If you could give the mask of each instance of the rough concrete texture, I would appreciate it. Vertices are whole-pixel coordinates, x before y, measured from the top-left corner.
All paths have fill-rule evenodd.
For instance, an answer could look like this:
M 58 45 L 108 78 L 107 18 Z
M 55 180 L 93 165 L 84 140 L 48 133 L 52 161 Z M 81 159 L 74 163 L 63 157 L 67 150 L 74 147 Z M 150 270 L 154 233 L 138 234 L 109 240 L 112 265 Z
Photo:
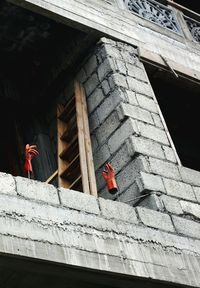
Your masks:
M 31 198 L 36 200 L 43 201 L 54 204 L 58 204 L 60 203 L 59 201 L 57 189 L 52 185 L 49 185 L 45 183 L 38 181 L 31 180 L 27 182 L 26 178 L 22 177 L 16 177 L 16 186 L 17 194 L 26 198 Z M 47 188 L 48 186 L 48 190 Z
M 167 231 L 171 232 L 175 232 L 170 216 L 166 214 L 155 211 L 141 207 L 138 207 L 137 210 L 139 217 L 144 225 L 151 227 L 156 228 Z
M 12 175 L 0 172 L 0 189 L 1 193 L 10 194 L 16 194 L 15 184 L 14 177 L 13 179 Z
M 59 192 L 60 200 L 62 205 L 75 210 L 79 210 L 94 214 L 99 214 L 99 207 L 95 197 L 87 194 L 78 192 L 73 190 L 63 188 L 59 188 Z
M 111 40 L 102 38 L 94 49 L 82 70 L 88 75 L 82 83 L 85 85 L 90 113 L 90 126 L 94 149 L 94 160 L 100 197 L 111 199 L 116 202 L 100 199 L 100 214 L 110 221 L 116 220 L 126 222 L 147 226 L 156 231 L 164 231 L 176 238 L 179 234 L 184 235 L 182 243 L 190 237 L 197 239 L 200 230 L 199 225 L 200 220 L 199 215 L 200 191 L 199 172 L 183 167 L 178 167 L 176 155 L 167 133 L 154 96 L 153 91 L 143 66 L 138 57 L 135 47 Z M 115 169 L 118 186 L 118 192 L 115 196 L 109 194 L 102 176 L 102 172 L 107 161 L 112 163 Z M 138 208 L 132 212 L 121 206 L 114 206 L 119 201 Z M 155 278 L 159 269 L 152 266 L 147 269 L 153 273 Z M 92 87 L 87 86 L 93 80 Z M 161 275 L 166 271 L 164 267 Z M 175 248 L 177 244 L 175 239 Z
M 34 258 L 81 267 L 123 274 L 131 276 L 137 276 L 147 279 L 153 279 L 200 288 L 200 277 L 199 273 L 200 261 L 200 234 L 199 223 L 173 216 L 173 225 L 169 215 L 140 207 L 136 209 L 127 204 L 101 199 L 95 199 L 94 197 L 65 189 L 60 190 L 62 204 L 59 206 L 51 201 L 48 196 L 40 201 L 28 193 L 30 186 L 34 185 L 34 190 L 40 192 L 42 183 L 27 179 L 23 179 L 23 185 L 18 185 L 18 193 L 6 195 L 0 191 L 0 253 Z M 44 190 L 47 196 L 52 194 L 52 185 L 45 185 Z M 24 194 L 25 184 L 27 188 L 26 199 L 20 195 Z M 9 181 L 3 185 L 9 187 Z M 75 194 L 69 198 L 69 193 Z
M 156 193 L 154 194 L 148 195 L 143 195 L 147 197 L 144 197 L 144 199 L 142 199 L 142 201 L 138 204 L 142 207 L 148 207 L 150 209 L 158 211 L 163 211 L 164 209 L 163 204 L 159 196 L 156 195 Z

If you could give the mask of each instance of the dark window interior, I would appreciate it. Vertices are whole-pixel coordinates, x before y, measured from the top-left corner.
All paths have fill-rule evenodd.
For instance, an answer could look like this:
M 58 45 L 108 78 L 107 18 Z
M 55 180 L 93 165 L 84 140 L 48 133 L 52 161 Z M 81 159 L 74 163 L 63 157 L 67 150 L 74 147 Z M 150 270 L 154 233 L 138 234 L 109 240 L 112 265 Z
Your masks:
M 27 143 L 31 145 L 36 144 L 40 153 L 40 157 L 33 159 L 34 178 L 38 180 L 45 181 L 56 170 L 57 164 L 57 151 L 56 110 L 58 98 L 65 88 L 69 80 L 77 72 L 78 66 L 92 44 L 96 39 L 89 39 L 88 34 L 80 30 L 73 28 L 7 2 L 6 0 L 1 0 L 0 3 L 0 110 L 0 129 L 1 133 L 0 150 L 0 171 L 10 173 L 14 175 L 24 176 L 23 172 L 24 156 L 24 148 Z
M 200 4 L 198 0 L 174 0 L 174 2 L 175 2 L 183 6 L 184 6 L 189 9 L 200 14 Z
M 156 67 L 148 65 L 146 65 L 147 72 L 154 91 L 164 117 L 171 136 L 181 161 L 184 166 L 200 171 L 200 138 L 199 134 L 200 130 L 200 84 L 198 84 L 180 77 L 176 78 L 170 72 L 163 71 Z

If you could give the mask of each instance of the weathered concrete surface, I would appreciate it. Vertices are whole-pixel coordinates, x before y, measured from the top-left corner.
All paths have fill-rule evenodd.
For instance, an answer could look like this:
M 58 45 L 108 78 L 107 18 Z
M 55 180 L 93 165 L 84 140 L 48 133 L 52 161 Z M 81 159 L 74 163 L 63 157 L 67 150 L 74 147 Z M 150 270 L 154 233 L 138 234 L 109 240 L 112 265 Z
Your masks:
M 38 192 L 34 198 L 27 193 L 19 193 L 22 186 L 18 186 L 18 195 L 6 192 L 5 186 L 10 186 L 12 176 L 2 175 L 1 180 L 5 183 L 0 193 L 0 253 L 7 255 L 23 256 L 52 261 L 84 268 L 89 268 L 141 277 L 145 279 L 154 279 L 196 287 L 200 287 L 200 224 L 191 220 L 186 221 L 186 225 L 196 224 L 195 233 L 187 232 L 187 226 L 180 228 L 184 219 L 178 217 L 171 219 L 170 215 L 143 208 L 136 209 L 128 205 L 108 200 L 99 200 L 79 192 L 62 189 L 61 205 L 48 201 L 52 191 L 51 185 L 45 185 L 46 199 L 39 196 L 40 182 L 35 181 L 34 190 L 38 186 Z M 33 181 L 24 178 L 28 188 Z M 72 201 L 63 194 L 69 195 L 73 193 Z M 91 205 L 92 209 L 85 209 Z M 83 209 L 80 208 L 83 202 Z
M 169 60 L 171 67 L 183 73 L 199 80 L 200 78 L 200 54 L 199 45 L 185 38 L 183 31 L 188 28 L 184 25 L 180 34 L 175 33 L 161 27 L 151 22 L 138 17 L 126 10 L 119 8 L 116 1 L 109 2 L 102 0 L 91 1 L 85 0 L 78 1 L 74 0 L 67 1 L 59 0 L 10 0 L 14 3 L 61 21 L 65 23 L 82 29 L 87 31 L 92 29 L 115 38 L 140 47 L 141 51 L 141 56 L 145 58 L 159 63 L 164 66 L 166 65 L 160 55 L 164 56 Z M 181 21 L 180 25 L 183 25 L 183 21 Z

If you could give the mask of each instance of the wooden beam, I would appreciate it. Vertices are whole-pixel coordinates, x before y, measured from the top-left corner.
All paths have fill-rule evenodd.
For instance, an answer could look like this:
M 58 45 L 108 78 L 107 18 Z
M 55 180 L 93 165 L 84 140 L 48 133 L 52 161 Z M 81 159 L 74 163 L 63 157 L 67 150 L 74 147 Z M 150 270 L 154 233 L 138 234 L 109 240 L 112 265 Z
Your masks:
M 79 147 L 80 161 L 80 165 L 82 177 L 82 181 L 83 191 L 85 193 L 90 194 L 89 184 L 88 177 L 88 173 L 87 160 L 85 148 L 85 140 L 84 131 L 83 120 L 82 101 L 82 90 L 79 82 L 77 81 L 75 81 L 75 89 L 76 109 L 77 119 L 78 137 Z
M 90 134 L 88 118 L 87 106 L 85 92 L 83 87 L 81 84 L 81 93 L 82 103 L 83 121 L 84 130 L 85 142 L 85 147 L 87 162 L 88 173 L 89 179 L 90 190 L 90 194 L 97 197 L 97 191 L 96 178 L 95 174 L 93 158 L 91 141 Z

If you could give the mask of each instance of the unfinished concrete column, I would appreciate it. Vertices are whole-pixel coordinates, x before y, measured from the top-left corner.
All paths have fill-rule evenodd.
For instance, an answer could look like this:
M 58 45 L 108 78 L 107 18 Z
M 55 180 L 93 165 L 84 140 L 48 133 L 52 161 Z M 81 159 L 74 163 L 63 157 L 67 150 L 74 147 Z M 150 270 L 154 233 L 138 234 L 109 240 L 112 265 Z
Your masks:
M 150 208 L 157 210 L 163 210 L 163 201 L 160 201 L 160 196 L 166 193 L 165 181 L 178 181 L 182 181 L 181 175 L 177 163 L 174 151 L 171 146 L 160 116 L 158 105 L 144 67 L 139 59 L 136 48 L 126 44 L 103 38 L 99 42 L 91 55 L 83 66 L 78 76 L 84 85 L 87 96 L 93 152 L 98 186 L 99 196 L 106 198 L 110 198 L 131 204 L 139 203 Z M 117 182 L 119 186 L 119 190 L 118 194 L 113 196 L 108 193 L 102 174 L 103 168 L 108 160 L 113 164 L 117 174 Z

